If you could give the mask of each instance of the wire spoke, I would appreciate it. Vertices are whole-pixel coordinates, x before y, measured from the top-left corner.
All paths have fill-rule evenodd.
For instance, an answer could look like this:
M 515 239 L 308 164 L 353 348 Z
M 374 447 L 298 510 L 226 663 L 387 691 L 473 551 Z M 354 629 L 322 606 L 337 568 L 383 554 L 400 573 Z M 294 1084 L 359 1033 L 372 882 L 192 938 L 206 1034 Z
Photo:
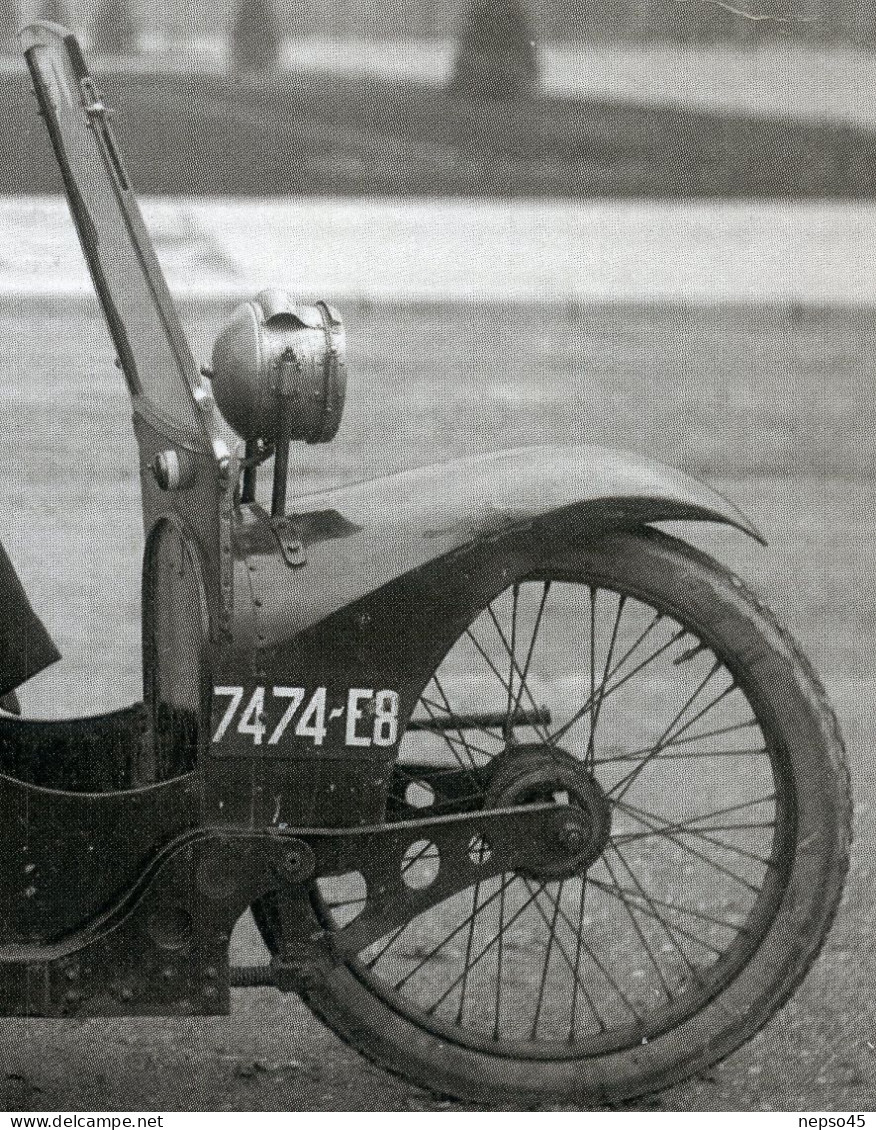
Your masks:
M 464 975 L 460 995 L 460 1001 L 455 1023 L 459 1026 L 462 1022 L 468 982 L 469 965 L 473 946 L 476 920 L 479 909 L 478 904 L 483 880 L 479 879 L 473 889 L 472 904 L 472 909 L 469 932 L 466 944 L 466 953 Z
M 687 634 L 685 629 L 680 629 L 675 635 L 611 686 L 606 688 L 602 696 L 603 700 L 613 694 Z M 593 703 L 589 700 L 562 726 L 549 739 L 552 744 L 556 744 L 592 707 Z M 609 677 L 613 677 L 624 663 L 623 658 Z
M 463 738 L 459 744 L 463 745 L 469 755 L 470 763 L 466 763 L 461 754 L 454 744 L 449 735 L 442 731 L 440 735 L 459 766 L 473 786 L 478 796 L 483 795 L 483 786 L 477 775 L 477 766 L 474 761 L 473 754 Z M 425 706 L 430 715 L 434 720 L 435 716 L 430 710 L 425 699 L 421 697 L 421 701 Z M 452 772 L 458 772 L 454 768 Z
M 574 977 L 573 992 L 578 991 L 584 996 L 593 1012 L 601 1031 L 608 1030 L 588 991 L 585 983 L 579 975 L 580 961 L 573 962 L 559 938 L 554 931 L 557 918 L 561 916 L 574 936 L 574 927 L 560 905 L 560 900 L 553 897 L 544 885 L 540 893 L 547 896 L 548 902 L 552 904 L 552 916 L 550 920 L 539 900 L 538 893 L 534 904 L 543 922 L 548 928 L 557 948 Z M 532 881 L 524 880 L 528 889 L 532 890 Z M 628 1005 L 638 1021 L 638 1014 Z M 535 1039 L 534 1030 L 531 1038 Z M 582 878 L 582 889 L 585 882 Z M 577 936 L 581 938 L 580 930 Z
M 643 889 L 638 879 L 620 850 L 616 845 L 612 845 L 614 851 L 639 894 L 640 898 L 648 904 L 648 909 L 640 908 L 640 912 L 647 913 L 654 917 L 669 939 L 670 943 L 679 955 L 685 965 L 698 983 L 702 984 L 700 973 L 688 958 L 677 941 L 673 932 Z M 709 944 L 697 939 L 699 943 L 719 956 L 722 951 L 716 949 Z
M 663 972 L 646 939 L 639 923 L 632 911 L 633 909 L 628 901 L 623 899 L 622 903 L 644 950 L 660 981 L 669 1002 L 673 1002 L 675 998 L 664 976 Z M 607 857 L 604 853 L 601 860 L 608 871 L 615 886 L 621 886 Z
M 408 972 L 394 987 L 396 992 L 401 988 L 429 961 L 437 955 L 443 947 L 469 925 L 472 917 L 484 911 L 507 887 L 513 881 L 514 877 L 513 873 L 507 881 L 503 880 L 498 889 L 482 903 L 478 910 L 469 915 L 459 924 L 440 942 L 421 959 L 418 965 Z
M 708 864 L 716 870 L 726 875 L 747 888 L 756 895 L 760 893 L 760 888 L 755 886 L 739 875 L 678 838 L 675 834 L 663 832 L 664 837 L 688 854 L 697 858 Z M 654 829 L 647 818 L 637 812 L 633 806 L 624 803 L 618 806 L 649 828 Z
M 758 757 L 770 756 L 766 747 L 735 750 L 719 750 L 666 753 L 669 743 L 661 747 L 657 760 L 661 761 L 698 759 L 703 760 L 713 758 Z M 609 756 L 597 759 L 595 764 L 600 765 L 622 762 L 635 762 L 645 759 L 650 753 L 653 747 L 621 755 Z
M 477 771 L 477 766 L 472 748 L 459 725 L 457 725 L 456 729 L 459 736 L 458 740 L 468 754 L 471 769 Z M 437 673 L 432 676 L 432 680 L 443 702 L 445 710 L 449 718 L 453 719 L 453 714 L 449 700 L 439 679 Z M 475 784 L 479 783 L 476 778 L 473 778 Z
M 514 671 L 521 677 L 521 671 L 517 664 L 510 646 L 493 609 L 491 604 L 486 610 L 489 615 L 510 660 Z M 480 642 L 476 639 L 470 628 L 467 633 L 474 643 L 503 686 L 507 688 L 505 681 L 487 654 Z M 521 688 L 534 711 L 539 713 L 539 707 L 531 693 L 528 684 L 521 679 Z M 533 724 L 543 741 L 549 742 L 549 737 L 544 723 L 538 722 Z
M 479 723 L 467 722 L 464 728 L 458 720 L 459 716 L 450 706 L 446 696 L 443 692 L 444 704 L 428 698 L 423 694 L 419 701 L 430 713 L 430 720 L 435 721 L 441 719 L 433 712 L 438 711 L 450 720 L 459 737 L 451 738 L 443 728 L 439 731 L 446 740 L 452 740 L 464 746 L 469 753 L 477 752 L 488 758 L 495 756 L 495 752 L 476 745 L 467 738 L 463 736 L 464 730 L 472 729 L 495 741 L 501 741 L 500 734 Z
M 595 615 L 596 593 L 595 587 L 591 585 L 589 589 L 590 630 L 589 637 L 589 703 L 595 704 L 596 698 Z M 592 706 L 588 714 L 589 730 L 587 746 L 585 751 L 584 764 L 587 769 L 592 769 L 592 758 L 594 743 L 594 710 Z M 603 688 L 605 680 L 603 675 Z
M 535 900 L 536 895 L 532 894 L 515 912 L 486 945 L 470 964 L 469 971 L 475 967 L 492 948 L 500 937 L 514 924 Z M 461 973 L 445 991 L 426 1011 L 432 1015 L 455 989 L 463 975 Z M 517 876 L 512 874 L 511 878 L 500 887 L 500 891 L 506 889 Z M 486 901 L 481 908 L 482 911 L 491 899 Z M 453 932 L 458 932 L 459 928 Z
M 504 733 L 506 744 L 510 738 L 511 733 L 512 705 L 514 701 L 514 693 L 513 689 L 516 659 L 517 621 L 519 597 L 519 584 L 515 583 L 512 589 L 512 612 L 511 639 L 509 651 L 509 669 L 507 695 L 506 718 Z
M 679 722 L 717 672 L 721 669 L 721 663 L 716 660 L 709 673 L 701 682 L 672 721 L 654 747 L 651 753 L 636 765 L 634 769 L 612 787 L 609 793 L 615 801 L 620 800 L 629 790 L 644 770 L 659 754 L 668 735 L 678 736 L 721 702 L 737 687 L 733 682 L 696 714 L 684 726 L 678 727 Z
M 504 963 L 505 905 L 505 891 L 503 890 L 500 898 L 499 915 L 499 935 L 497 961 L 496 988 L 494 1014 L 493 1037 L 498 1042 L 500 1023 L 503 989 Z
M 442 738 L 452 749 L 456 746 L 461 747 L 472 759 L 468 765 L 457 757 L 457 762 L 462 768 L 479 769 L 473 758 L 473 754 L 479 754 L 489 761 L 496 756 L 496 751 L 491 751 L 473 743 L 467 739 L 452 735 L 442 728 L 440 732 Z M 448 711 L 442 705 L 422 696 L 420 700 L 427 710 L 432 709 L 431 720 L 438 720 L 439 716 L 435 711 L 439 711 L 452 721 L 457 717 Z M 499 740 L 498 734 L 492 735 L 482 727 L 476 727 L 489 736 Z M 457 772 L 454 768 L 450 767 L 443 772 Z M 457 733 L 461 733 L 461 727 L 455 726 Z M 442 772 L 437 767 L 435 772 Z
M 581 946 L 618 995 L 628 1010 L 640 1024 L 643 1020 L 641 1014 L 636 1010 L 622 990 L 615 979 L 585 940 L 582 932 L 578 932 L 577 936 Z M 560 906 L 559 915 L 573 934 L 575 933 L 575 927 L 564 910 Z M 537 902 L 537 908 L 543 919 L 547 924 L 547 917 Z M 549 891 L 544 888 L 544 892 L 547 896 L 549 901 L 554 901 Z M 527 887 L 530 887 L 530 880 L 525 880 Z M 582 883 L 586 880 L 582 876 Z
M 775 821 L 766 821 L 762 822 L 752 822 L 711 826 L 690 830 L 698 833 L 707 832 L 748 830 L 773 828 L 777 825 Z M 665 830 L 629 833 L 622 833 L 612 837 L 614 842 L 620 844 L 628 844 L 636 841 L 657 838 L 665 835 Z M 673 827 L 671 831 L 686 832 L 686 826 L 681 823 L 677 828 Z
M 618 606 L 600 686 L 599 696 L 589 716 L 590 722 L 590 728 L 585 763 L 592 771 L 595 761 L 595 736 L 601 710 L 605 696 L 605 689 L 617 639 L 621 620 L 627 597 L 620 595 L 618 602 Z M 593 677 L 594 650 L 593 635 L 593 609 L 591 605 L 591 688 Z M 591 689 L 591 700 L 594 695 Z
M 680 828 L 685 828 L 692 825 L 721 816 L 770 803 L 777 799 L 775 792 L 766 796 L 712 810 L 677 823 L 667 823 L 666 828 L 671 831 Z M 628 810 L 633 814 L 639 814 L 643 815 L 659 824 L 662 820 L 658 815 L 643 808 L 626 801 L 618 804 L 624 811 Z
M 537 1037 L 537 1030 L 542 1010 L 551 957 L 556 937 L 556 927 L 565 880 L 562 880 L 559 885 L 551 922 L 548 928 L 548 937 L 535 1014 L 531 1031 L 530 1039 L 534 1041 Z
M 577 931 L 572 933 L 576 940 L 576 946 L 575 961 L 573 971 L 573 984 L 572 999 L 570 1009 L 569 1042 L 574 1044 L 576 1025 L 577 1005 L 580 990 L 595 1016 L 602 1032 L 607 1031 L 607 1027 L 601 1015 L 595 1006 L 586 987 L 580 985 L 580 972 L 584 923 L 584 910 L 587 884 L 585 879 L 582 875 L 579 882 L 578 916 Z
M 527 679 L 547 600 L 552 584 L 552 580 L 543 581 L 543 590 L 524 664 L 520 679 L 520 685 L 514 705 L 512 717 L 519 711 L 523 692 L 523 688 L 527 683 Z
M 378 953 L 377 955 L 368 960 L 365 967 L 370 970 L 373 969 L 390 948 L 398 939 L 412 924 L 412 920 L 405 923 L 392 932 L 388 940 Z
M 466 633 L 496 677 L 502 688 L 508 693 L 508 684 L 496 665 L 469 627 Z M 534 711 L 540 714 L 540 709 L 536 703 L 526 683 L 521 680 L 521 690 L 524 691 Z M 534 722 L 533 726 L 544 740 L 549 741 L 543 723 Z
M 749 930 L 729 920 L 721 919 L 679 904 L 659 899 L 652 895 L 648 897 L 652 903 L 682 914 L 688 915 L 725 928 L 735 930 L 738 934 L 749 935 Z M 614 895 L 619 898 L 628 897 L 637 897 L 635 893 L 624 888 L 614 887 L 604 881 L 590 877 L 588 881 L 598 888 L 606 893 Z
M 719 815 L 723 812 L 730 812 L 766 803 L 776 798 L 774 794 L 769 797 L 739 805 L 729 807 L 723 810 L 674 825 L 670 824 L 665 827 L 654 827 L 649 834 L 670 839 L 675 835 L 692 835 L 716 846 L 750 859 L 766 867 L 770 865 L 770 861 L 736 846 L 703 834 L 713 829 L 699 829 L 691 825 L 698 820 L 709 819 L 713 815 Z M 624 803 L 619 806 L 631 815 L 637 818 L 645 816 L 659 825 L 660 818 L 655 815 L 628 803 Z M 763 826 L 774 826 L 774 822 Z M 731 824 L 728 829 L 734 829 Z
M 732 724 L 697 734 L 678 737 L 664 743 L 663 748 L 672 748 L 697 742 L 711 737 L 720 736 L 743 729 L 755 727 L 759 728 L 759 723 L 754 718 L 744 722 Z M 647 746 L 629 752 L 624 756 L 632 759 L 650 752 L 653 746 Z M 605 760 L 612 760 L 616 758 Z

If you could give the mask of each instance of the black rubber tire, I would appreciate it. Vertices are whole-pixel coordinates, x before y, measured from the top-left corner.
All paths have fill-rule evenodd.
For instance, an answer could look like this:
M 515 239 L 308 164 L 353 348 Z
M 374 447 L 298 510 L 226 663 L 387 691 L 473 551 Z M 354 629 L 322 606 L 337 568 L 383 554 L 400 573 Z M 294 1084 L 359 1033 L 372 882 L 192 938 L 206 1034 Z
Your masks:
M 371 991 L 354 970 L 342 964 L 305 992 L 306 1003 L 331 1029 L 370 1060 L 432 1091 L 471 1101 L 518 1107 L 549 1103 L 605 1104 L 657 1091 L 715 1064 L 756 1033 L 792 994 L 818 954 L 837 909 L 848 864 L 851 817 L 849 780 L 838 726 L 822 686 L 794 642 L 738 578 L 705 555 L 682 542 L 652 530 L 615 534 L 598 544 L 565 551 L 547 569 L 572 570 L 609 587 L 614 583 L 668 608 L 681 623 L 688 624 L 722 656 L 761 719 L 767 715 L 782 738 L 791 765 L 796 807 L 796 843 L 781 904 L 761 943 L 731 983 L 698 1012 L 641 1047 L 558 1061 L 488 1054 L 424 1030 Z

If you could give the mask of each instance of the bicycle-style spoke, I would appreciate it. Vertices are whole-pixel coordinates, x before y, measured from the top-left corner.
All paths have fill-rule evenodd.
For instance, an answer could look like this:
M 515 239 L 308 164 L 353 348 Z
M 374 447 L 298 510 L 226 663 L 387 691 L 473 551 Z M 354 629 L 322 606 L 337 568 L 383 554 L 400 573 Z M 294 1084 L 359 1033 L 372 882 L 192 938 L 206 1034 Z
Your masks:
M 659 921 L 657 913 L 647 904 L 668 905 L 650 897 L 646 898 L 634 891 L 599 880 L 590 880 L 597 889 L 620 902 L 628 904 L 645 916 Z M 676 924 L 672 928 L 680 934 L 701 946 L 712 951 L 716 956 L 720 956 L 723 951 L 713 946 L 703 938 L 689 930 Z
M 507 693 L 506 719 L 504 731 L 504 735 L 506 742 L 511 738 L 512 705 L 514 701 L 514 679 L 516 664 L 517 621 L 519 597 L 519 584 L 514 584 L 512 588 L 512 607 L 511 640 L 509 648 L 509 669 Z
M 674 844 L 687 854 L 703 861 L 717 871 L 719 871 L 756 894 L 760 889 L 743 877 L 678 838 L 678 834 L 665 832 L 661 833 L 664 839 Z M 648 818 L 637 812 L 633 806 L 623 803 L 617 806 L 654 831 L 661 831 Z
M 638 819 L 645 818 L 653 823 L 649 834 L 670 839 L 676 835 L 690 835 L 730 852 L 758 863 L 765 867 L 770 866 L 771 861 L 737 846 L 707 835 L 711 828 L 702 829 L 693 826 L 693 821 L 680 823 L 676 826 L 671 824 L 661 825 L 659 816 L 623 801 L 618 807 Z M 762 798 L 741 806 L 733 806 L 725 811 L 730 811 L 755 806 L 774 799 L 774 795 L 768 798 Z M 754 827 L 761 827 L 760 823 Z
M 398 991 L 420 971 L 428 961 L 432 960 L 444 947 L 468 926 L 472 918 L 481 913 L 498 898 L 503 891 L 513 882 L 516 876 L 512 873 L 507 880 L 503 879 L 497 891 L 484 901 L 479 908 L 470 914 L 449 933 L 432 949 L 425 954 L 417 965 L 404 976 L 401 981 L 394 985 L 394 990 Z
M 432 676 L 432 681 L 443 703 L 443 709 L 451 720 L 454 716 L 449 699 L 438 677 L 437 672 Z M 457 725 L 456 729 L 459 736 L 457 740 L 461 743 L 468 756 L 470 768 L 476 772 L 477 768 L 473 750 L 461 727 Z M 476 776 L 472 776 L 473 783 L 478 784 Z
M 512 716 L 516 715 L 520 709 L 522 696 L 526 685 L 533 656 L 541 625 L 548 596 L 552 582 L 548 580 L 542 584 L 542 593 L 522 670 L 520 674 L 520 684 L 513 707 Z
M 386 954 L 392 946 L 412 924 L 412 921 L 408 921 L 392 932 L 382 948 L 365 963 L 365 968 L 369 969 L 373 969 Z
M 500 928 L 472 961 L 469 966 L 469 971 L 479 964 L 500 938 L 504 939 L 504 935 L 510 928 L 535 901 L 536 894 L 532 894 L 515 912 L 509 919 L 501 924 Z M 432 1016 L 450 994 L 456 989 L 463 975 L 461 973 L 437 1000 L 424 1010 Z M 505 889 L 517 876 L 512 875 L 508 884 L 503 884 L 501 889 Z
M 501 741 L 499 730 L 495 732 L 482 724 L 467 719 L 463 725 L 458 712 L 454 712 L 450 707 L 445 693 L 440 688 L 439 693 L 444 699 L 444 703 L 439 702 L 422 695 L 419 702 L 426 708 L 431 721 L 441 721 L 444 717 L 453 723 L 453 728 L 459 736 L 452 738 L 442 726 L 440 733 L 445 739 L 454 741 L 463 746 L 469 754 L 479 753 L 488 758 L 494 756 L 494 752 L 477 745 L 464 736 L 465 731 L 472 730 L 485 736 L 493 741 Z
M 588 700 L 592 705 L 588 713 L 589 729 L 588 739 L 584 759 L 585 768 L 591 769 L 592 765 L 594 742 L 594 712 L 596 700 L 596 603 L 596 588 L 591 585 L 588 590 L 589 596 L 589 671 L 589 696 Z M 605 677 L 604 674 L 602 686 L 604 687 Z
M 674 1002 L 674 996 L 664 976 L 663 971 L 644 935 L 639 922 L 633 913 L 633 909 L 628 902 L 624 901 L 623 905 L 641 945 L 655 971 L 669 1002 Z M 602 861 L 609 873 L 614 884 L 619 887 L 617 878 L 606 855 L 602 856 Z
M 455 1023 L 459 1026 L 463 1020 L 472 948 L 474 943 L 475 927 L 480 908 L 479 904 L 482 881 L 478 880 L 473 889 L 472 902 L 472 909 L 468 937 L 466 943 L 464 976 L 460 993 L 460 1001 Z M 502 879 L 506 878 L 503 874 Z
M 587 1001 L 593 1012 L 601 1031 L 606 1031 L 607 1027 L 603 1018 L 597 1009 L 588 991 L 587 985 L 580 972 L 580 959 L 572 960 L 556 931 L 557 919 L 561 918 L 574 934 L 574 928 L 561 905 L 561 893 L 555 898 L 545 885 L 540 892 L 536 892 L 534 906 L 549 932 L 549 942 L 545 960 L 549 962 L 550 948 L 555 947 L 562 957 L 566 966 L 573 976 L 573 994 L 579 992 Z M 534 1040 L 538 1021 L 538 1014 L 542 1006 L 538 1003 L 536 1019 L 531 1029 L 530 1039 Z M 551 912 L 546 912 L 539 901 L 542 896 L 546 897 L 551 907 Z M 527 888 L 531 893 L 534 885 L 531 880 L 525 880 Z M 577 936 L 580 942 L 584 937 L 580 931 Z M 629 1003 L 615 984 L 625 1003 Z M 578 953 L 587 948 L 581 943 Z M 633 1014 L 639 1019 L 638 1014 L 629 1006 Z M 541 1001 L 544 981 L 539 999 Z
M 654 761 L 664 762 L 675 760 L 705 760 L 715 758 L 725 758 L 754 757 L 763 758 L 769 755 L 765 747 L 744 749 L 730 749 L 684 752 L 666 752 L 671 743 L 666 743 L 661 748 Z M 602 766 L 614 763 L 623 763 L 638 762 L 650 757 L 654 747 L 647 748 L 629 753 L 603 757 L 598 759 L 596 764 Z
M 573 1044 L 575 1037 L 577 1013 L 577 1005 L 579 994 L 584 996 L 590 1009 L 596 1017 L 601 1032 L 607 1031 L 607 1025 L 595 1005 L 586 986 L 582 986 L 580 979 L 581 961 L 583 949 L 584 914 L 587 886 L 585 878 L 581 877 L 579 883 L 579 892 L 577 930 L 572 933 L 576 940 L 576 947 L 574 965 L 571 972 L 573 978 L 568 1041 Z
M 502 889 L 499 906 L 499 928 L 494 1010 L 493 1039 L 498 1041 L 500 1024 L 504 975 L 504 948 L 505 930 L 506 892 Z
M 613 785 L 609 792 L 614 802 L 618 801 L 627 793 L 643 771 L 660 753 L 663 747 L 663 743 L 669 735 L 678 736 L 686 731 L 692 725 L 726 699 L 726 697 L 737 688 L 733 682 L 683 725 L 679 726 L 682 717 L 693 704 L 717 672 L 722 669 L 720 662 L 716 661 L 710 671 L 697 687 L 658 740 L 650 754 L 639 762 L 629 774 Z
M 543 1006 L 545 990 L 549 971 L 551 957 L 556 937 L 556 926 L 565 882 L 561 880 L 554 904 L 553 916 L 548 927 L 548 938 L 540 983 L 536 1008 L 531 1031 L 530 1039 L 534 1041 L 537 1035 L 538 1026 Z
M 527 682 L 522 681 L 521 673 L 510 644 L 501 627 L 491 604 L 486 610 L 503 646 L 504 650 L 510 661 L 512 669 L 519 676 L 521 683 L 521 688 L 534 712 L 539 713 L 540 709 L 533 696 Z M 467 634 L 484 659 L 487 664 L 496 675 L 503 687 L 507 690 L 509 685 L 499 671 L 481 643 L 468 628 Z M 533 725 L 543 741 L 549 741 L 547 731 L 543 723 L 534 721 Z
M 672 902 L 659 899 L 650 894 L 649 902 L 675 912 L 693 917 L 744 935 L 750 933 L 747 929 L 736 922 L 726 919 L 721 919 L 698 910 Z M 617 887 L 589 875 L 588 882 L 598 889 L 619 899 L 639 897 L 634 893 L 625 888 Z
M 451 739 L 450 735 L 441 730 L 440 735 L 459 766 L 474 784 L 479 787 L 479 783 L 475 774 L 477 769 L 471 748 L 464 739 Z M 426 701 L 427 700 L 420 698 L 433 721 L 438 717 Z M 455 744 L 461 744 L 469 756 L 468 762 L 465 761 Z
M 670 944 L 675 950 L 688 970 L 695 979 L 700 980 L 699 972 L 693 965 L 680 946 L 672 930 L 668 925 L 664 917 L 648 897 L 620 849 L 613 844 L 612 849 L 635 887 L 641 899 L 646 903 L 648 908 L 647 913 L 657 921 L 669 940 Z M 699 943 L 720 957 L 721 951 L 701 941 Z
M 766 796 L 712 810 L 677 822 L 665 822 L 665 830 L 670 832 L 693 827 L 707 820 L 771 803 L 776 800 L 776 793 L 771 793 Z M 634 805 L 627 801 L 617 805 L 624 811 L 628 811 L 632 814 L 642 815 L 659 825 L 661 821 L 661 817 L 639 806 Z M 741 826 L 748 827 L 771 826 L 773 821 L 766 824 L 755 823 Z M 639 838 L 639 834 L 635 834 L 622 839 L 635 838 Z
M 469 638 L 496 678 L 504 692 L 507 694 L 510 686 L 496 664 L 471 629 L 467 629 L 465 634 Z M 536 703 L 527 684 L 521 680 L 521 689 L 528 699 L 533 711 L 540 715 L 540 708 Z M 542 736 L 543 740 L 547 740 L 546 731 L 543 723 L 535 721 L 532 724 L 534 729 Z
M 605 965 L 585 940 L 583 931 L 577 933 L 578 941 L 581 947 L 618 996 L 628 1012 L 634 1017 L 637 1022 L 642 1022 L 643 1018 L 639 1012 L 631 1003 L 618 984 L 616 979 L 608 970 Z M 560 906 L 559 916 L 571 931 L 576 930 L 565 912 Z M 548 918 L 536 900 L 536 906 L 543 920 L 547 923 Z M 531 890 L 532 884 L 530 880 L 526 880 L 527 887 Z M 553 902 L 550 892 L 545 891 L 549 900 Z M 586 881 L 582 877 L 582 883 Z
M 608 687 L 597 689 L 603 701 L 613 695 L 633 678 L 656 660 L 688 633 L 682 628 L 667 641 L 645 659 L 640 662 L 615 683 Z M 549 740 L 553 744 L 557 744 L 574 725 L 589 712 L 593 705 L 589 698 L 584 705 L 578 709 L 568 721 L 550 736 Z M 621 659 L 609 676 L 610 679 L 622 668 L 625 659 Z
M 595 738 L 601 710 L 605 696 L 605 689 L 626 601 L 625 596 L 619 596 L 618 605 L 603 671 L 599 694 L 589 715 L 589 732 L 587 748 L 585 756 L 585 766 L 592 771 L 595 760 Z M 591 701 L 594 697 L 593 684 L 593 668 L 595 661 L 595 645 L 593 641 L 593 627 L 594 591 L 591 586 Z

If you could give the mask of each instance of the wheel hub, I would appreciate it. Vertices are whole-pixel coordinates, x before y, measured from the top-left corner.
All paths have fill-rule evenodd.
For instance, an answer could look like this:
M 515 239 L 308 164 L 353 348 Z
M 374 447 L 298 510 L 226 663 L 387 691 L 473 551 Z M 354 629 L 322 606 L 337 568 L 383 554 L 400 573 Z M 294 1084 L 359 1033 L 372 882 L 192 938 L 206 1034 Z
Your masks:
M 603 852 L 611 832 L 611 807 L 601 787 L 580 761 L 563 749 L 543 743 L 528 743 L 511 747 L 495 761 L 486 795 L 485 807 L 507 807 L 552 801 L 568 805 L 568 813 L 558 826 L 553 824 L 542 862 L 528 873 L 533 877 L 542 881 L 562 879 L 584 872 Z

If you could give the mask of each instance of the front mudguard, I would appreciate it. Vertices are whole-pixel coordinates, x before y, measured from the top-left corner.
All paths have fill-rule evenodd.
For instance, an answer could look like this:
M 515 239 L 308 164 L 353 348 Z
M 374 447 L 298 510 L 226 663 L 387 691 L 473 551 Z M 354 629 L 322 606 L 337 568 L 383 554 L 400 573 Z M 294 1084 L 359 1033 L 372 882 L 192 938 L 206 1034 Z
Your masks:
M 722 521 L 762 541 L 762 535 L 736 507 L 706 485 L 667 466 L 630 453 L 592 446 L 522 448 L 456 460 L 301 498 L 291 525 L 303 548 L 304 566 L 290 569 L 279 554 L 264 514 L 255 507 L 243 508 L 237 535 L 239 555 L 261 572 L 271 560 L 270 573 L 258 578 L 273 598 L 261 606 L 257 628 L 269 645 L 287 640 L 414 572 L 425 597 L 431 588 L 431 571 L 483 544 L 527 549 L 525 568 L 531 569 L 557 547 L 558 540 L 598 537 L 611 530 L 666 520 Z M 235 599 L 236 633 L 242 626 L 237 614 L 248 610 L 247 596 Z M 503 588 L 512 578 L 503 575 Z
M 349 723 L 349 698 L 360 690 L 365 701 L 386 692 L 399 695 L 399 736 L 432 672 L 461 632 L 489 602 L 516 579 L 526 576 L 569 543 L 598 538 L 611 531 L 663 520 L 692 519 L 728 523 L 759 539 L 759 533 L 736 508 L 706 486 L 667 467 L 639 457 L 595 447 L 543 448 L 501 452 L 420 469 L 299 499 L 298 509 L 280 536 L 260 506 L 240 506 L 233 540 L 235 555 L 233 645 L 217 653 L 213 683 L 223 689 L 213 702 L 207 754 L 214 770 L 208 773 L 208 807 L 236 821 L 319 825 L 378 822 L 396 746 L 369 744 Z M 270 739 L 291 688 L 301 688 L 304 703 L 322 695 L 327 726 L 319 741 L 289 724 L 277 740 Z M 234 725 L 221 721 L 235 686 L 240 692 Z M 266 727 L 264 741 L 254 731 L 258 721 Z

